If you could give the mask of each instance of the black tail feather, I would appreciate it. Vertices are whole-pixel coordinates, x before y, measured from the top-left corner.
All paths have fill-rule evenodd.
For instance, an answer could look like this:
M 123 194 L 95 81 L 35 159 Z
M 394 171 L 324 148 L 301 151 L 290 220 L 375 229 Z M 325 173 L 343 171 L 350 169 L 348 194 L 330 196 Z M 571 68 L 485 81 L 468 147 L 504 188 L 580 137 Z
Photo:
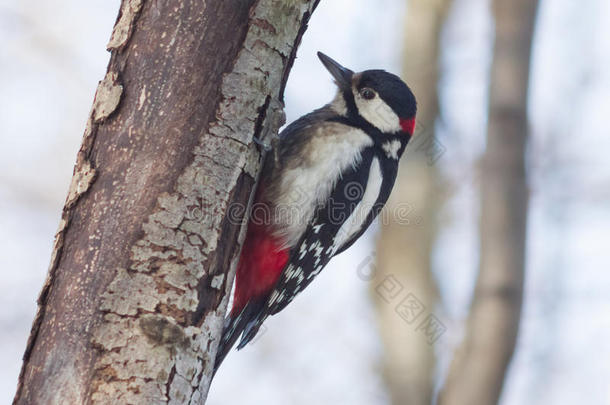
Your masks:
M 243 348 L 256 336 L 266 317 L 266 316 L 263 317 L 257 316 L 249 322 L 245 326 L 241 339 L 237 347 L 237 350 L 241 350 Z
M 222 363 L 228 353 L 234 345 L 244 330 L 248 327 L 248 332 L 251 332 L 251 325 L 253 320 L 257 319 L 264 302 L 263 300 L 251 301 L 236 315 L 232 313 L 226 318 L 223 328 L 223 332 L 216 356 L 213 375 L 214 375 Z M 249 333 L 250 336 L 244 344 L 245 334 L 238 348 L 242 348 L 253 338 L 255 334 Z

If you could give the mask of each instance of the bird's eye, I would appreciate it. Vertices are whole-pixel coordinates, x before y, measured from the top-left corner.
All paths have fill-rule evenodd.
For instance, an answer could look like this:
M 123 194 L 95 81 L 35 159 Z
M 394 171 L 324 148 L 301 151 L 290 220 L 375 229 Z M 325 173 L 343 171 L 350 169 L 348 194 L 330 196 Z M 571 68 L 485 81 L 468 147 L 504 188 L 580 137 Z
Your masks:
M 374 98 L 375 98 L 376 95 L 374 91 L 369 88 L 363 88 L 360 92 L 361 96 L 365 99 L 370 100 Z

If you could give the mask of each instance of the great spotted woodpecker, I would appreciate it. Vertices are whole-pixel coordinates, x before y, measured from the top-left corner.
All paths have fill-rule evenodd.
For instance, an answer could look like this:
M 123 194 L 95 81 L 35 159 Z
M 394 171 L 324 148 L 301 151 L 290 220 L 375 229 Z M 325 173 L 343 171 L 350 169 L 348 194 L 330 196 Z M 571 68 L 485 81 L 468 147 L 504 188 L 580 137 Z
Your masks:
M 335 80 L 338 90 L 333 102 L 293 122 L 280 133 L 274 157 L 266 159 L 256 193 L 245 240 L 236 272 L 233 306 L 225 324 L 215 363 L 215 371 L 241 334 L 238 350 L 252 340 L 267 317 L 281 311 L 314 279 L 333 257 L 350 247 L 365 231 L 386 203 L 396 178 L 399 161 L 415 129 L 416 101 L 410 89 L 399 77 L 382 70 L 371 70 L 355 73 L 320 52 L 318 56 Z

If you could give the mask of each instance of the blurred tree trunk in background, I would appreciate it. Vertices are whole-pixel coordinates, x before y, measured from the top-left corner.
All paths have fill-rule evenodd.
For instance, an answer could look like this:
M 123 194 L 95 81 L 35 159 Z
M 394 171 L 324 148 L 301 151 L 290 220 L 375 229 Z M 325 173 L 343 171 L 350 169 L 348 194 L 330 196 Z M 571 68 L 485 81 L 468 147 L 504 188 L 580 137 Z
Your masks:
M 435 362 L 434 345 L 417 326 L 424 321 L 427 314 L 433 311 L 437 301 L 437 289 L 431 270 L 431 255 L 436 233 L 438 212 L 443 197 L 440 188 L 439 172 L 434 164 L 436 155 L 434 136 L 434 126 L 438 113 L 437 89 L 440 41 L 440 34 L 451 0 L 409 0 L 406 24 L 403 77 L 413 90 L 418 102 L 417 128 L 406 157 L 401 164 L 398 179 L 387 205 L 377 246 L 377 275 L 383 282 L 373 284 L 372 294 L 375 300 L 380 330 L 384 346 L 383 373 L 393 404 L 430 404 L 433 396 Z M 395 300 L 390 301 L 384 293 L 384 283 L 392 283 L 399 286 L 402 292 Z
M 283 91 L 301 37 L 318 0 L 296 0 L 288 4 L 280 0 L 262 0 L 207 2 L 180 0 L 169 2 L 124 0 L 108 48 L 112 52 L 106 76 L 98 86 L 54 246 L 47 279 L 39 298 L 39 307 L 28 342 L 14 404 L 180 404 L 205 402 L 222 322 L 233 277 L 233 265 L 238 257 L 246 207 L 262 159 L 251 138 L 275 133 L 281 124 Z
M 468 321 L 465 339 L 455 355 L 439 403 L 443 405 L 489 405 L 498 403 L 507 369 L 515 347 L 519 326 L 523 291 L 527 209 L 528 194 L 524 160 L 528 135 L 527 102 L 531 50 L 537 6 L 537 0 L 497 0 L 493 2 L 496 27 L 494 57 L 490 80 L 490 98 L 487 148 L 483 157 L 481 177 L 480 255 L 480 268 Z

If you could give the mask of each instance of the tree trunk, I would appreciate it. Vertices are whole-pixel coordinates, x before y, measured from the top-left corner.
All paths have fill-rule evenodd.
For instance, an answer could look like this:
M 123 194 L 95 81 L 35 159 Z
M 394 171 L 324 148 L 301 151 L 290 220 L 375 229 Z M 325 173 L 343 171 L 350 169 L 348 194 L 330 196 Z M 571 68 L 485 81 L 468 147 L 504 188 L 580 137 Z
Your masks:
M 438 171 L 434 163 L 437 155 L 434 126 L 438 111 L 437 89 L 440 41 L 440 35 L 451 1 L 408 0 L 403 76 L 410 85 L 418 101 L 418 127 L 414 138 L 401 165 L 397 182 L 387 205 L 388 221 L 383 221 L 377 248 L 378 272 L 383 281 L 392 276 L 404 289 L 402 299 L 411 294 L 410 298 L 403 305 L 390 302 L 375 286 L 374 293 L 379 324 L 385 352 L 383 363 L 384 377 L 394 404 L 425 405 L 432 403 L 435 365 L 434 342 L 418 326 L 431 315 L 437 301 L 437 289 L 431 270 L 431 258 L 437 227 L 436 219 L 442 198 Z M 396 215 L 405 208 L 408 213 L 406 219 Z
M 444 405 L 489 405 L 498 403 L 507 369 L 515 347 L 519 324 L 523 293 L 527 203 L 527 189 L 524 160 L 528 130 L 527 111 L 527 96 L 531 48 L 537 4 L 537 0 L 495 0 L 494 7 L 496 26 L 495 52 L 491 75 L 490 103 L 487 147 L 483 160 L 481 179 L 481 207 L 480 228 L 481 248 L 480 267 L 465 338 L 452 363 L 440 403 Z
M 188 0 L 169 2 L 124 0 L 108 48 L 112 53 L 106 76 L 97 89 L 55 242 L 47 280 L 39 297 L 39 307 L 28 342 L 14 404 L 180 404 L 205 402 L 216 350 L 244 230 L 246 207 L 262 158 L 251 137 L 266 138 L 281 126 L 283 91 L 301 37 L 319 0 L 261 0 L 204 2 Z

